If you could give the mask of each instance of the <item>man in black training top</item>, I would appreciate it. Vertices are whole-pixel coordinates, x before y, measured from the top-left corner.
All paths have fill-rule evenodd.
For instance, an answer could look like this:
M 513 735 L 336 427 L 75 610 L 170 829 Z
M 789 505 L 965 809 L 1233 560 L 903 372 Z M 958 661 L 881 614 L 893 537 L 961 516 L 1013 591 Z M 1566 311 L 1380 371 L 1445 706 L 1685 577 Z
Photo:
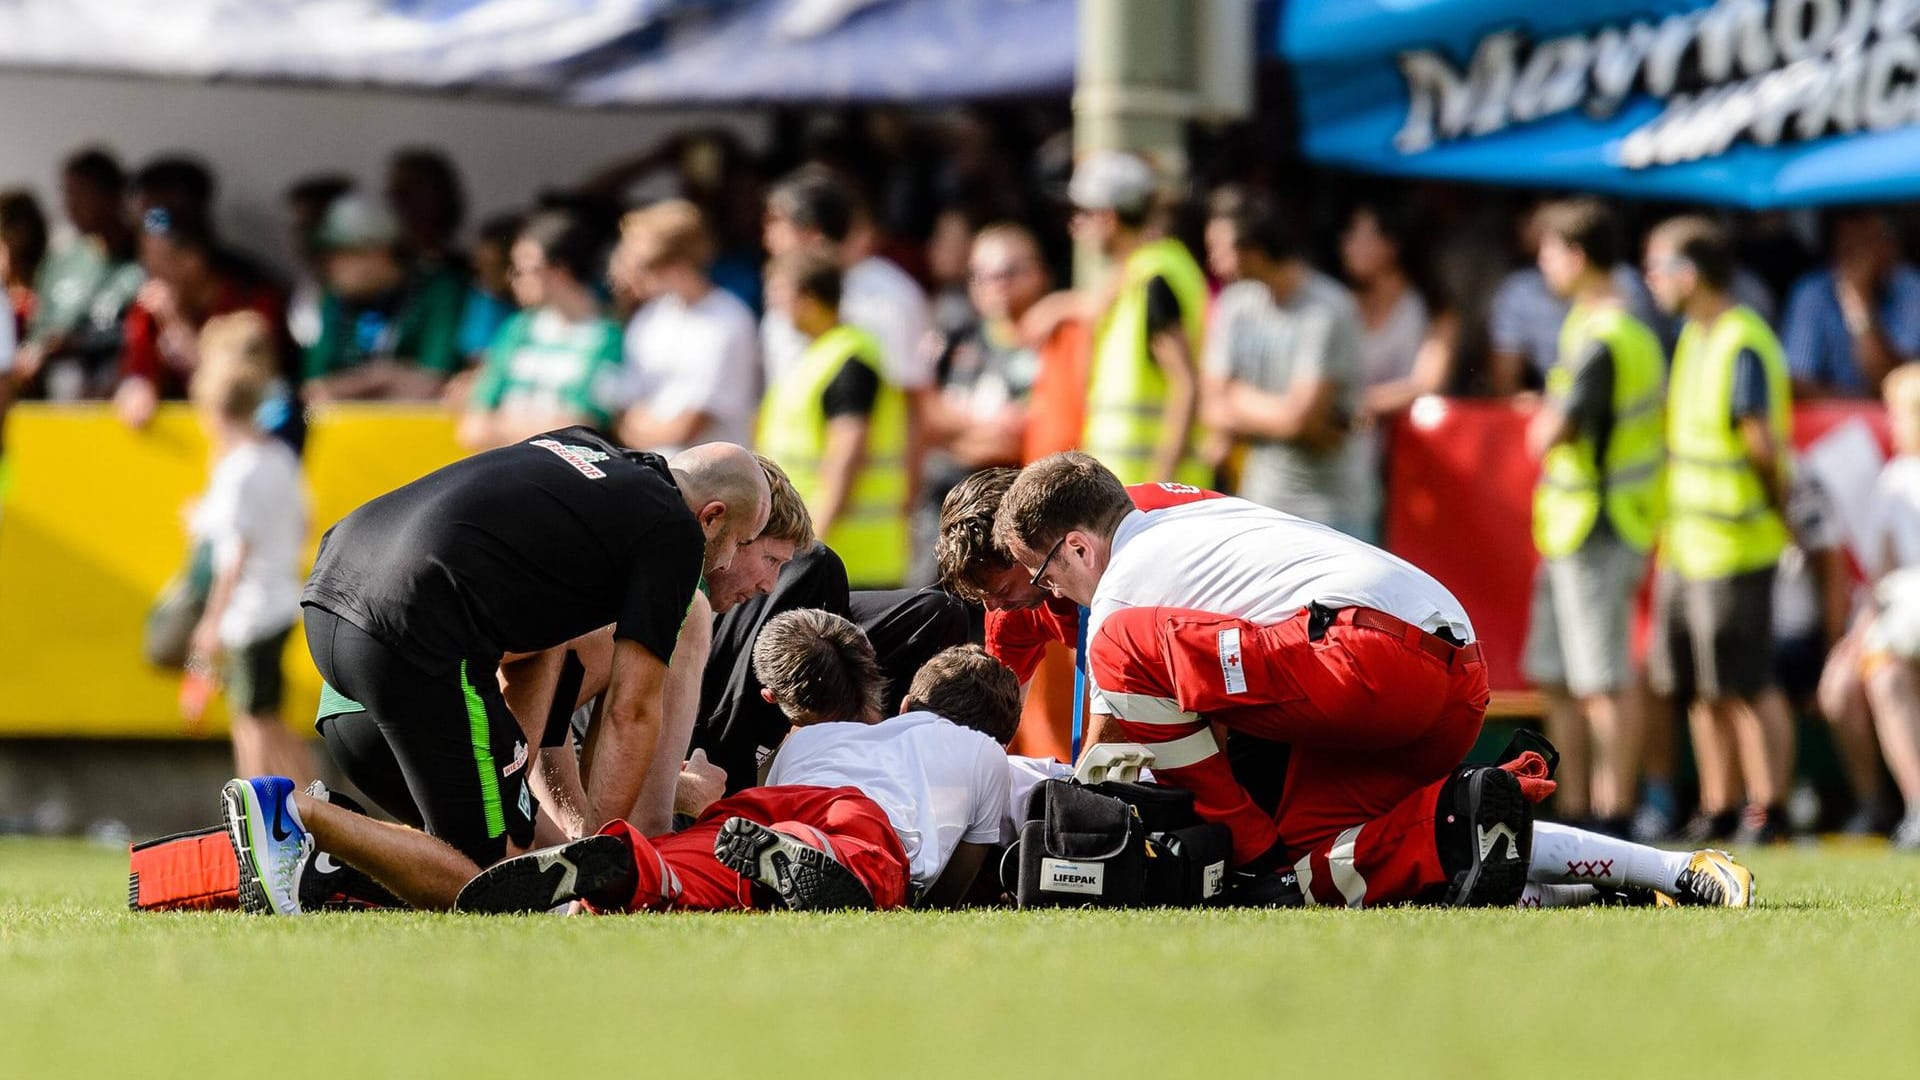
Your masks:
M 299 872 L 308 849 L 317 848 L 370 874 L 415 907 L 444 908 L 479 869 L 531 845 L 536 801 L 576 808 L 554 818 L 598 822 L 628 815 L 648 770 L 661 723 L 663 681 L 681 623 L 703 571 L 726 567 L 763 527 L 769 512 L 769 484 L 752 453 L 729 443 L 699 445 L 668 460 L 622 449 L 576 426 L 459 461 L 364 505 L 327 533 L 303 598 L 307 641 L 324 684 L 320 729 L 352 781 L 353 746 L 378 738 L 398 762 L 427 833 L 374 821 L 296 792 L 285 777 L 230 781 L 223 792 L 223 810 L 240 865 L 243 906 L 257 912 L 296 913 Z M 537 750 L 546 716 L 535 709 L 510 710 L 499 683 L 502 662 L 558 660 L 567 642 L 610 623 L 616 628 L 613 668 L 593 767 L 583 790 L 575 770 Z

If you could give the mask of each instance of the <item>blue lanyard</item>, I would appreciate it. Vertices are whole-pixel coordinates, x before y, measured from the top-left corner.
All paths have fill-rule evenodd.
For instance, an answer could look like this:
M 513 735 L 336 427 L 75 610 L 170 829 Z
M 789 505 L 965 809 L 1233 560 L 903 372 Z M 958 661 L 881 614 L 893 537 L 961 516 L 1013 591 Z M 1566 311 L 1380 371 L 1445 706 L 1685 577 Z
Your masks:
M 1089 608 L 1079 607 L 1077 619 L 1077 635 L 1075 655 L 1075 682 L 1071 734 L 1071 749 L 1072 759 L 1068 764 L 1076 764 L 1080 755 L 1084 728 L 1087 691 L 1087 648 Z

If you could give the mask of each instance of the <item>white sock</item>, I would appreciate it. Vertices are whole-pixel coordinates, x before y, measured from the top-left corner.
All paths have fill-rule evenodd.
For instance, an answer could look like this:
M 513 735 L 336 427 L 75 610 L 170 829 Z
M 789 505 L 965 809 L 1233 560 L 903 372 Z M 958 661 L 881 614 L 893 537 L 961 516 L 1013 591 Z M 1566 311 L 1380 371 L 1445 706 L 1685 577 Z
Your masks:
M 1670 852 L 1584 830 L 1547 822 L 1535 823 L 1528 881 L 1546 884 L 1581 884 L 1648 887 L 1668 892 L 1675 889 L 1678 876 L 1685 869 L 1692 854 L 1688 852 Z
M 1566 885 L 1543 884 L 1530 882 L 1525 887 L 1517 906 L 1523 908 L 1547 908 L 1591 905 L 1598 899 L 1599 893 L 1597 887 L 1582 884 Z

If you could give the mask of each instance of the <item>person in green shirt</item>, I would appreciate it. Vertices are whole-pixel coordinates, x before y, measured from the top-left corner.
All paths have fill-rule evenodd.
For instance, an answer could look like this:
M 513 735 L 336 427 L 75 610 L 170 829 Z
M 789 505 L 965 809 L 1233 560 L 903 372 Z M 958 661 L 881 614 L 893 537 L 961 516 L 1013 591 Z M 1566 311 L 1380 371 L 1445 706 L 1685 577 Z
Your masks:
M 38 374 L 47 396 L 62 399 L 104 396 L 111 391 L 122 341 L 121 322 L 145 276 L 135 256 L 136 236 L 125 217 L 125 174 L 116 160 L 104 150 L 93 148 L 77 152 L 63 164 L 62 199 L 76 235 L 50 252 L 39 268 L 34 282 L 39 304 L 28 327 L 26 343 L 16 358 L 15 375 L 24 383 Z
M 548 212 L 530 219 L 511 249 L 513 291 L 522 310 L 506 322 L 489 347 L 458 430 L 461 444 L 476 451 L 510 444 L 540 433 L 575 424 L 606 431 L 618 409 L 623 358 L 621 328 L 605 315 L 591 284 L 604 273 L 604 241 L 593 228 L 568 213 Z
M 360 196 L 346 195 L 331 203 L 318 233 L 327 288 L 321 300 L 319 337 L 304 351 L 304 393 L 309 402 L 345 400 L 429 400 L 438 396 L 445 381 L 461 367 L 457 344 L 464 286 L 458 274 L 443 265 L 413 265 L 403 261 L 397 248 L 398 226 L 381 205 Z

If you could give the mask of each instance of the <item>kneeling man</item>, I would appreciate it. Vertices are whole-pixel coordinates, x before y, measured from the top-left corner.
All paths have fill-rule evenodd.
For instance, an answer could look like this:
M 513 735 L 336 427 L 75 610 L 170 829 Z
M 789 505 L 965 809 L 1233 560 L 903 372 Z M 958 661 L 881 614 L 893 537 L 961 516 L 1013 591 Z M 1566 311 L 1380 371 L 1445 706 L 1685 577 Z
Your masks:
M 456 462 L 358 508 L 325 536 L 303 599 L 307 642 L 323 680 L 322 729 L 332 747 L 341 736 L 385 746 L 346 760 L 395 760 L 424 831 L 379 822 L 296 792 L 285 777 L 234 780 L 223 789 L 223 808 L 239 866 L 241 904 L 255 913 L 297 914 L 299 869 L 313 846 L 371 875 L 416 908 L 445 908 L 479 868 L 526 849 L 533 837 L 536 799 L 550 807 L 586 805 L 594 821 L 629 813 L 648 771 L 661 724 L 663 687 L 677 632 L 702 572 L 724 567 L 761 531 L 769 514 L 768 478 L 748 450 L 724 442 L 695 447 L 672 458 L 623 450 L 584 428 L 568 428 Z M 546 653 L 609 623 L 615 639 L 599 757 L 585 791 L 550 791 L 538 747 L 546 716 L 516 715 L 502 696 L 498 672 L 504 658 Z
M 599 835 L 506 861 L 481 874 L 460 893 L 460 909 L 493 912 L 545 910 L 578 898 L 595 911 L 732 910 L 783 905 L 798 910 L 899 907 L 909 903 L 944 904 L 962 896 L 999 833 L 1010 777 L 1003 744 L 1018 724 L 1020 692 L 1012 672 L 971 645 L 938 654 L 914 677 L 899 716 L 881 720 L 879 665 L 870 645 L 853 623 L 825 612 L 803 609 L 771 619 L 755 644 L 753 662 L 766 694 L 796 725 L 773 762 L 769 785 L 714 802 L 686 831 L 647 839 L 624 820 L 612 821 Z

